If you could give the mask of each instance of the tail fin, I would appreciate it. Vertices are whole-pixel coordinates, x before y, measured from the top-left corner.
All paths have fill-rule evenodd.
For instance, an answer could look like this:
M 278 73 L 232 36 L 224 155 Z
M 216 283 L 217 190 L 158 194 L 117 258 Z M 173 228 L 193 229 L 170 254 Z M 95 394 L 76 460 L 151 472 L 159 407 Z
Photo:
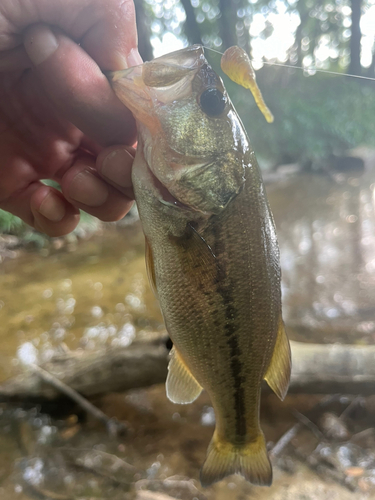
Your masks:
M 203 487 L 209 486 L 215 482 L 219 481 L 225 477 L 235 473 L 239 473 L 247 480 L 253 484 L 265 486 L 270 486 L 272 482 L 272 467 L 267 453 L 265 440 L 263 433 L 259 434 L 255 441 L 242 446 L 237 446 L 227 442 L 223 442 L 219 440 L 215 431 L 214 435 L 209 446 L 206 459 L 201 470 L 200 477 L 201 483 Z

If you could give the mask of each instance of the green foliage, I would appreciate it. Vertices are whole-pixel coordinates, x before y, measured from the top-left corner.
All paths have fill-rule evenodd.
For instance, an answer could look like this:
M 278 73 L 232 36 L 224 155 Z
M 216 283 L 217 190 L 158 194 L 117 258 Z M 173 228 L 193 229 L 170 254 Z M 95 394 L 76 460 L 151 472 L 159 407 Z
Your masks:
M 375 102 L 371 86 L 364 81 L 318 73 L 313 76 L 307 77 L 297 70 L 293 70 L 292 74 L 283 68 L 265 68 L 259 72 L 258 81 L 265 100 L 275 117 L 274 124 L 267 124 L 254 102 L 250 93 L 232 85 L 228 85 L 233 102 L 239 111 L 256 153 L 273 164 L 294 162 L 318 164 L 332 154 L 342 155 L 347 149 L 363 144 L 372 144 L 375 133 L 375 122 L 373 118 L 375 111 Z
M 55 181 L 50 179 L 45 179 L 41 182 L 48 186 L 52 187 L 61 191 L 61 188 L 58 182 Z
M 10 213 L 0 209 L 0 233 L 4 233 L 19 234 L 24 229 L 24 224 L 22 220 L 16 216 L 11 214 Z
M 10 213 L 0 209 L 0 234 L 12 234 L 21 238 L 25 242 L 32 242 L 41 247 L 43 246 L 46 239 L 50 238 L 42 233 L 39 233 L 25 223 L 18 217 Z M 80 214 L 80 221 L 77 227 L 73 232 L 74 234 L 79 235 L 83 233 L 91 233 L 96 231 L 100 225 L 100 221 L 95 217 L 85 212 L 81 211 Z

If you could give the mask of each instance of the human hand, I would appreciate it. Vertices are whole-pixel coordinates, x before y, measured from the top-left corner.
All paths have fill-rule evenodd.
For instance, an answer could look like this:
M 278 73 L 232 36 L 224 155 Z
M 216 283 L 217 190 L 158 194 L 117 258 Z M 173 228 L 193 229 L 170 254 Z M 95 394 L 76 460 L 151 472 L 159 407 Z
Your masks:
M 134 155 L 135 123 L 130 111 L 120 103 L 101 71 L 122 69 L 142 62 L 138 52 L 133 0 L 33 0 L 21 2 L 13 0 L 0 0 L 0 207 L 18 216 L 38 230 L 52 236 L 60 236 L 73 230 L 79 219 L 79 208 L 105 221 L 117 220 L 124 216 L 132 205 L 131 167 Z M 54 179 L 61 185 L 62 192 L 41 183 L 41 179 Z

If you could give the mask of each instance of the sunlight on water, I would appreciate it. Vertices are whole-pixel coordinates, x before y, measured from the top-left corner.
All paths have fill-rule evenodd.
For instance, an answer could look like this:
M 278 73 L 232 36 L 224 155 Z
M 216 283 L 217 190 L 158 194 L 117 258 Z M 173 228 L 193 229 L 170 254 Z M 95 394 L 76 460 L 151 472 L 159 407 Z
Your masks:
M 97 236 L 79 245 L 78 249 L 71 253 L 51 251 L 50 255 L 26 254 L 14 261 L 6 261 L 1 267 L 3 287 L 1 293 L 2 307 L 0 311 L 0 340 L 2 344 L 0 377 L 5 378 L 22 365 L 50 359 L 58 349 L 84 349 L 92 350 L 105 346 L 128 346 L 139 332 L 153 331 L 162 328 L 161 316 L 156 301 L 148 285 L 144 262 L 143 236 L 139 225 L 119 231 L 109 230 L 105 237 Z

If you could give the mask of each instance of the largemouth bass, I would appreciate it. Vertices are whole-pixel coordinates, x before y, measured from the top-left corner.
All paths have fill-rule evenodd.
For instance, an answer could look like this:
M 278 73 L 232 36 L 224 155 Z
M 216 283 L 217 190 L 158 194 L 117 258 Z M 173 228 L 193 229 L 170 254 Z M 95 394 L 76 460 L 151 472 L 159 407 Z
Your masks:
M 201 46 L 193 46 L 130 69 L 114 73 L 110 76 L 112 85 L 118 97 L 134 114 L 138 127 L 138 145 L 132 173 L 135 195 L 146 240 L 146 261 L 151 284 L 157 294 L 167 329 L 174 344 L 171 354 L 166 389 L 169 400 L 178 403 L 189 403 L 195 400 L 204 388 L 210 396 L 216 417 L 216 426 L 201 473 L 201 485 L 207 486 L 233 473 L 240 473 L 253 484 L 270 485 L 272 480 L 272 470 L 259 420 L 261 383 L 264 378 L 282 400 L 287 390 L 290 374 L 290 351 L 281 315 L 279 251 L 274 225 L 256 159 L 242 124 L 219 77 L 208 64 Z

